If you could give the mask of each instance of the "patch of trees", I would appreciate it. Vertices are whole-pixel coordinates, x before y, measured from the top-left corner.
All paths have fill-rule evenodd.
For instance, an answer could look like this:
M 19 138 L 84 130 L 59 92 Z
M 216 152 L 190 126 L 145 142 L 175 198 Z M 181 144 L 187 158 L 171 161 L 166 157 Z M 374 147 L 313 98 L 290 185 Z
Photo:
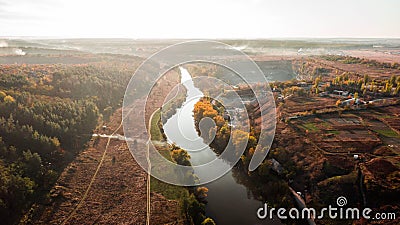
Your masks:
M 199 201 L 194 194 L 190 194 L 189 197 L 185 198 L 182 202 L 182 209 L 185 213 L 185 217 L 189 219 L 188 224 L 201 225 L 213 225 L 217 224 L 210 218 L 205 217 L 205 204 Z
M 120 104 L 125 91 L 126 85 L 133 74 L 120 71 L 110 70 L 89 65 L 82 67 L 74 67 L 68 68 L 64 71 L 61 71 L 53 74 L 53 78 L 51 84 L 53 87 L 53 94 L 57 96 L 65 98 L 66 97 L 77 99 L 91 98 L 96 104 L 100 110 L 103 110 L 110 106 L 114 107 Z
M 20 126 L 25 130 L 34 130 L 36 133 L 50 137 L 56 138 L 60 141 L 63 148 L 72 150 L 79 148 L 90 139 L 92 131 L 96 126 L 98 121 L 99 113 L 97 106 L 92 102 L 88 100 L 75 100 L 55 98 L 51 99 L 43 99 L 33 96 L 28 93 L 15 93 L 17 101 L 11 102 L 0 102 L 0 116 L 4 119 L 10 119 L 15 120 L 16 126 Z M 18 143 L 13 140 L 9 143 Z M 18 130 L 16 134 L 22 130 Z
M 51 141 L 34 133 L 31 137 L 29 135 L 24 137 L 32 142 L 35 146 L 31 146 L 28 150 L 7 144 L 9 140 L 7 142 L 0 136 L 0 217 L 3 224 L 13 224 L 20 216 L 24 209 L 28 208 L 33 202 L 45 202 L 49 200 L 45 194 L 51 187 L 58 177 L 58 173 L 54 170 L 48 160 L 43 160 L 39 153 L 45 148 L 51 147 L 55 149 L 59 149 Z M 16 126 L 8 119 L 6 123 L 12 129 L 24 129 Z M 4 132 L 4 119 L 2 121 L 2 132 Z M 43 148 L 38 147 L 42 144 Z M 28 134 L 27 130 L 23 131 Z
M 241 130 L 234 130 L 231 135 L 231 128 L 228 123 L 228 120 L 224 118 L 224 107 L 219 103 L 215 101 L 212 103 L 210 98 L 204 97 L 195 104 L 194 111 L 194 116 L 196 128 L 200 133 L 199 124 L 202 118 L 208 117 L 214 120 L 215 126 L 211 124 L 202 127 L 202 132 L 209 131 L 209 132 L 205 134 L 201 133 L 201 136 L 208 142 L 211 138 L 215 137 L 210 144 L 214 151 L 221 154 L 224 149 L 232 149 L 235 153 L 235 157 L 241 157 L 243 163 L 247 166 L 250 161 L 252 155 L 257 144 L 257 135 L 254 130 L 255 129 L 250 129 L 250 132 L 246 132 Z M 243 148 L 245 148 L 243 155 L 238 155 Z M 226 158 L 226 160 L 231 161 L 234 160 Z
M 1 159 L 0 162 L 0 218 L 2 218 L 2 223 L 7 224 L 12 223 L 19 215 L 15 212 L 19 212 L 21 208 L 26 208 L 33 196 L 35 186 L 36 186 L 35 182 L 30 178 L 22 175 L 22 170 L 15 172 L 17 165 L 9 166 L 5 165 Z
M 396 76 L 394 75 L 387 79 L 376 80 L 372 80 L 368 75 L 364 75 L 364 77 L 359 79 L 355 80 L 349 78 L 348 73 L 343 73 L 332 80 L 332 82 L 330 86 L 326 88 L 327 91 L 340 90 L 346 90 L 355 93 L 355 92 L 362 93 L 363 98 L 368 95 L 388 97 L 395 96 L 399 96 L 400 86 L 400 76 Z
M 294 95 L 298 96 L 303 97 L 308 95 L 308 92 L 304 89 L 300 87 L 296 86 L 291 86 L 293 87 L 289 87 L 282 90 L 283 97 L 284 96 Z
M 225 149 L 228 144 L 229 139 L 231 131 L 230 127 L 227 122 L 224 118 L 224 109 L 221 104 L 217 103 L 215 105 L 211 104 L 211 99 L 206 97 L 202 97 L 195 105 L 193 110 L 194 116 L 195 126 L 198 132 L 201 136 L 206 142 L 212 141 L 210 145 L 212 147 L 219 153 L 218 150 Z M 208 117 L 215 121 L 215 127 L 213 124 L 207 123 L 202 124 L 202 129 L 200 130 L 199 124 L 202 119 Z
M 94 103 L 86 100 L 75 100 L 54 98 L 50 99 L 42 99 L 27 93 L 19 93 L 8 91 L 13 97 L 14 101 L 0 100 L 0 165 L 1 169 L 0 178 L 0 217 L 5 224 L 14 223 L 24 211 L 34 202 L 48 201 L 47 194 L 65 165 L 91 137 L 92 130 L 96 127 L 99 116 L 98 109 Z
M 325 56 L 321 57 L 323 58 L 330 61 L 337 61 L 341 62 L 345 64 L 362 64 L 373 67 L 388 69 L 400 69 L 400 64 L 398 63 L 391 63 L 379 62 L 375 60 L 366 59 L 357 57 L 347 56 L 331 55 L 327 55 L 329 56 Z
M 178 164 L 184 166 L 191 166 L 190 160 L 190 156 L 187 151 L 179 148 L 173 148 L 171 151 L 171 156 L 174 161 Z
M 1 73 L 0 76 L 0 85 L 1 87 L 10 88 L 20 88 L 24 86 L 29 84 L 29 83 L 28 79 L 24 76 L 23 75 L 19 75 L 7 74 Z
M 211 225 L 215 224 L 213 220 L 205 216 L 205 198 L 207 195 L 208 189 L 205 187 L 188 187 L 189 192 L 189 196 L 183 198 L 181 204 L 181 209 L 184 213 L 188 224 L 201 225 L 208 224 L 206 225 Z M 183 179 L 190 182 L 196 182 L 197 178 L 191 166 L 190 160 L 190 156 L 186 150 L 182 149 L 178 146 L 173 144 L 171 147 L 170 154 L 172 159 L 175 163 L 186 167 L 185 169 L 181 169 L 178 174 L 181 174 Z

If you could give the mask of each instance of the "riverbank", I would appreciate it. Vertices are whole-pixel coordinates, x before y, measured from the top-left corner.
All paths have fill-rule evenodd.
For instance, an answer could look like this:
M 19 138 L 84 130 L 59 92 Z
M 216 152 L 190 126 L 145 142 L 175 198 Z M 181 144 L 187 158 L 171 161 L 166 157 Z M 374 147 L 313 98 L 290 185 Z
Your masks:
M 149 125 L 150 137 L 155 147 L 164 158 L 170 161 L 181 165 L 190 166 L 191 164 L 189 160 L 190 158 L 186 150 L 182 149 L 174 143 L 167 143 L 167 136 L 164 132 L 163 124 L 176 115 L 187 98 L 186 93 L 186 87 L 178 85 L 174 95 L 170 95 L 173 97 L 167 97 L 167 100 L 162 107 L 155 111 L 153 113 L 150 117 Z M 179 202 L 181 219 L 180 221 L 190 224 L 200 225 L 206 222 L 211 225 L 214 224 L 213 219 L 205 217 L 205 204 L 204 199 L 207 194 L 207 189 L 203 187 L 186 187 L 169 184 L 151 177 L 151 190 L 160 193 L 168 198 Z M 196 179 L 195 175 L 191 177 L 184 175 L 183 179 Z M 186 79 L 183 77 L 181 79 L 183 83 Z M 184 153 L 185 157 L 182 157 L 181 153 Z
M 217 224 L 280 224 L 279 220 L 266 220 L 262 221 L 258 219 L 256 213 L 258 208 L 262 206 L 262 202 L 258 200 L 250 194 L 252 191 L 247 188 L 244 184 L 239 182 L 240 178 L 236 177 L 232 171 L 228 171 L 224 176 L 205 185 L 208 189 L 206 200 L 207 202 L 205 209 L 206 215 L 214 219 Z M 178 109 L 176 114 L 171 117 L 163 127 L 167 138 L 168 142 L 172 143 L 174 142 L 189 152 L 191 165 L 201 165 L 215 159 L 220 165 L 228 165 L 228 163 L 222 159 L 218 158 L 218 154 L 211 149 L 197 133 L 193 116 L 193 112 L 194 106 L 203 95 L 201 91 L 195 87 L 187 70 L 183 69 L 181 73 L 185 78 L 186 82 L 184 84 L 188 91 L 188 96 L 183 108 Z M 208 177 L 216 171 L 211 168 L 208 170 L 198 170 L 194 166 L 194 173 L 200 178 L 200 182 L 204 178 Z

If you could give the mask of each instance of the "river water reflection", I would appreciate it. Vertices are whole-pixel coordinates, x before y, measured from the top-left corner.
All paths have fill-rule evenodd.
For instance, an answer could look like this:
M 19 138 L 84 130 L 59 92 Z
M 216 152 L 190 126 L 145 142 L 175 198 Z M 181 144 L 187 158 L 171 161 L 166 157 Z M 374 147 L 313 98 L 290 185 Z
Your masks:
M 220 178 L 206 185 L 209 190 L 207 198 L 206 213 L 207 216 L 213 218 L 218 225 L 248 225 L 281 224 L 278 219 L 268 220 L 259 220 L 256 215 L 257 209 L 263 206 L 263 203 L 251 197 L 250 190 L 244 185 L 237 183 L 231 171 Z M 200 165 L 216 159 L 222 165 L 226 166 L 226 162 L 218 158 L 216 154 L 208 145 L 204 143 L 202 138 L 198 136 L 195 126 L 193 115 L 193 109 L 196 102 L 204 95 L 199 89 L 195 87 L 190 74 L 186 69 L 181 67 L 181 83 L 187 88 L 187 97 L 181 108 L 165 123 L 163 127 L 169 143 L 175 143 L 182 148 L 187 150 L 190 149 L 196 151 L 189 151 L 192 165 Z M 196 175 L 200 177 L 207 176 L 207 174 L 213 173 L 213 171 L 195 171 Z

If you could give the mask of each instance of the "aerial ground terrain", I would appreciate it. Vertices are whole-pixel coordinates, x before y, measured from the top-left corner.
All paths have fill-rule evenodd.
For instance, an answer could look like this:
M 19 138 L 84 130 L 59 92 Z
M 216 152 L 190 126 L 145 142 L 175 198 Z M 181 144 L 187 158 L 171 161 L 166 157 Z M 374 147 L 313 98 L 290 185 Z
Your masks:
M 90 44 L 85 52 L 78 48 L 48 49 L 41 44 L 15 39 L 0 51 L 0 219 L 8 224 L 145 224 L 149 215 L 150 224 L 200 224 L 205 221 L 202 208 L 205 202 L 198 190 L 168 185 L 154 179 L 151 180 L 151 214 L 147 214 L 148 175 L 135 161 L 124 140 L 98 136 L 114 134 L 124 135 L 121 125 L 123 94 L 130 78 L 147 56 L 173 41 L 155 45 L 147 42 L 132 43 L 123 41 L 127 47 L 109 45 L 117 50 L 108 53 L 102 45 Z M 277 119 L 275 138 L 268 156 L 260 168 L 253 172 L 245 170 L 254 150 L 247 149 L 234 172 L 239 182 L 247 187 L 252 196 L 260 200 L 274 203 L 283 202 L 288 206 L 296 206 L 291 190 L 297 192 L 307 206 L 318 208 L 335 203 L 338 196 L 346 196 L 350 207 L 371 207 L 376 212 L 396 212 L 398 218 L 390 220 L 354 220 L 334 221 L 326 219 L 314 220 L 318 224 L 399 224 L 400 196 L 400 63 L 399 46 L 378 49 L 371 46 L 352 44 L 326 44 L 291 41 L 253 41 L 244 51 L 252 57 L 271 82 L 258 84 L 257 88 L 262 89 L 269 85 L 275 97 Z M 158 122 L 149 121 L 154 112 L 159 109 L 175 85 L 179 83 L 179 74 L 173 69 L 149 98 L 144 113 L 140 108 L 135 111 L 137 116 L 145 119 L 152 127 L 134 127 L 139 133 L 148 128 L 161 142 L 164 138 Z M 250 101 L 246 108 L 251 119 L 252 135 L 257 140 L 261 120 L 260 111 L 264 110 L 264 104 Z M 189 66 L 192 76 L 222 76 L 214 66 Z M 163 155 L 178 162 L 173 156 L 169 144 L 160 148 Z M 238 87 L 238 92 L 249 99 L 247 86 Z M 154 62 L 148 72 L 155 73 L 162 66 Z M 75 47 L 87 44 L 75 40 L 68 43 Z M 14 48 L 21 49 L 26 55 L 12 54 Z M 221 138 L 212 143 L 215 147 L 227 137 L 216 135 Z M 241 45 L 243 41 L 228 40 L 228 44 Z M 138 143 L 136 148 L 145 148 L 144 143 Z M 281 221 L 295 225 L 298 221 Z

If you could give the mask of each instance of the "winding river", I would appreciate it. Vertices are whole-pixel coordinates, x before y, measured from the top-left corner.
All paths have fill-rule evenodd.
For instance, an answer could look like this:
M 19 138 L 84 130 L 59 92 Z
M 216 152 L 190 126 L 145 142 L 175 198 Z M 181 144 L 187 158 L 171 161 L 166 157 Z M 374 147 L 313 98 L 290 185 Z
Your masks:
M 263 203 L 255 199 L 251 195 L 251 191 L 244 185 L 237 183 L 231 171 L 220 178 L 206 185 L 209 190 L 207 198 L 206 212 L 206 216 L 213 218 L 218 225 L 248 225 L 281 224 L 278 219 L 268 220 L 259 220 L 256 213 L 258 208 L 262 207 Z M 199 89 L 195 87 L 191 76 L 187 70 L 181 67 L 181 83 L 187 88 L 187 97 L 181 108 L 165 123 L 163 127 L 169 143 L 175 143 L 184 149 L 196 149 L 196 151 L 188 151 L 191 157 L 191 161 L 192 165 L 199 165 L 208 162 L 217 158 L 216 154 L 208 145 L 203 142 L 202 138 L 198 136 L 195 126 L 193 115 L 193 110 L 195 103 L 204 95 Z M 199 177 L 203 177 L 201 173 L 213 173 L 213 171 L 194 171 Z M 228 163 L 220 159 L 217 159 L 221 165 Z

